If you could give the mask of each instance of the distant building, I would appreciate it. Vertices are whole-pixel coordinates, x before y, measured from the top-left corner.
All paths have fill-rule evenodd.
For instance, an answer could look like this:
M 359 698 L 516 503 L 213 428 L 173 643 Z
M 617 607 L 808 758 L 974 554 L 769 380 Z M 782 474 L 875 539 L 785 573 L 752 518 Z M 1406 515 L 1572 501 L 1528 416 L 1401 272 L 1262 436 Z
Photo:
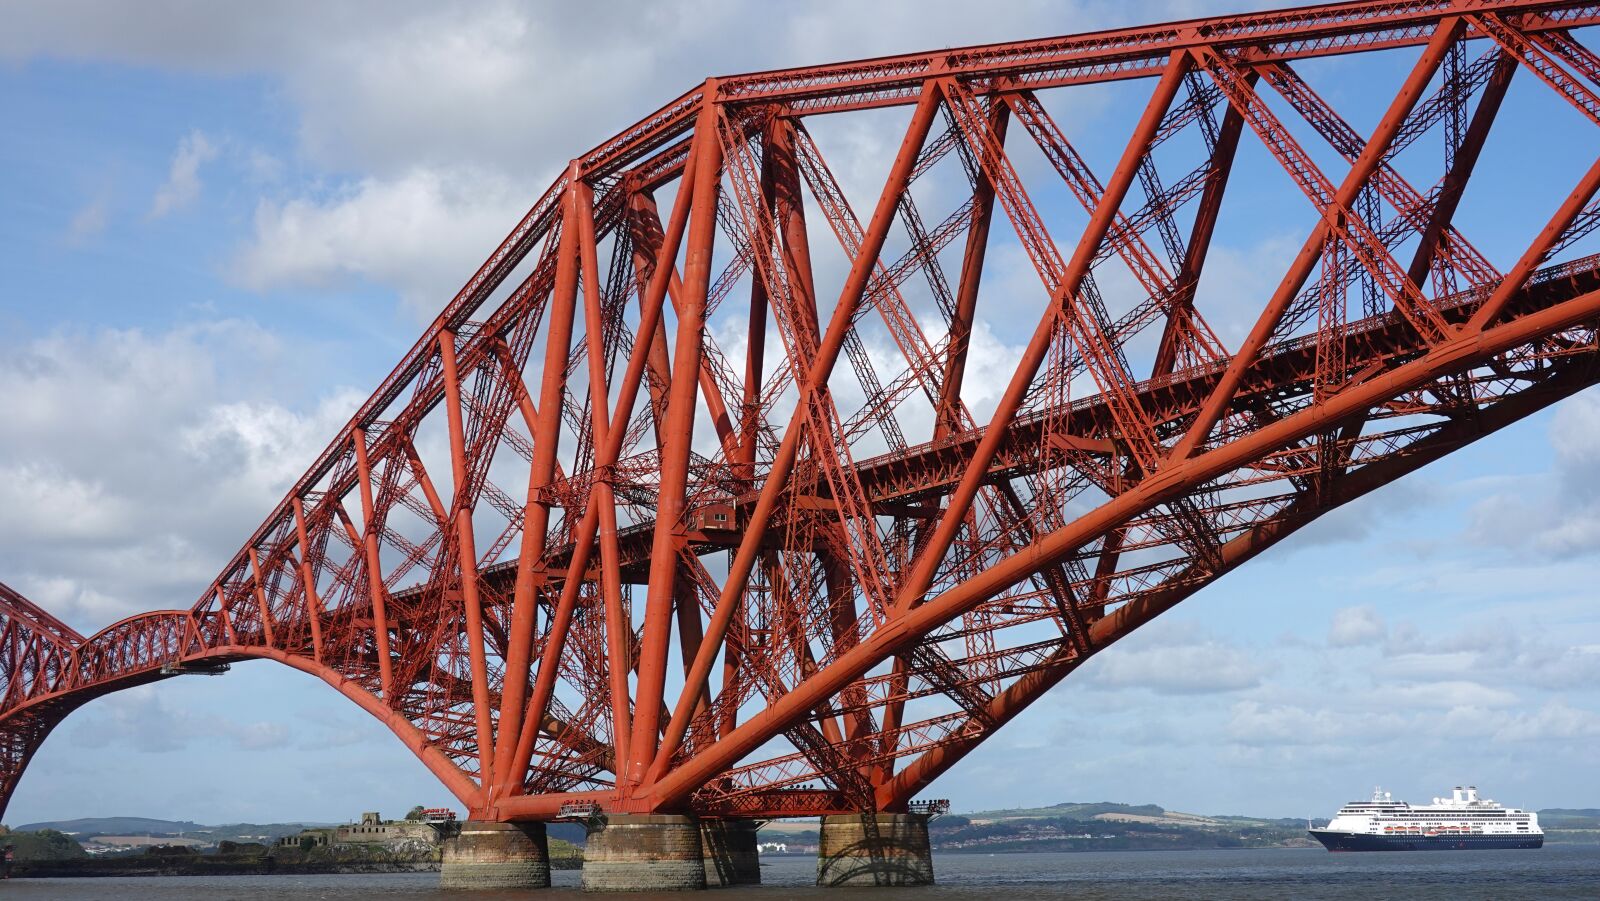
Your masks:
M 337 845 L 362 844 L 391 844 L 399 841 L 418 840 L 433 844 L 438 840 L 437 830 L 425 823 L 417 821 L 384 821 L 378 812 L 367 812 L 362 814 L 359 824 L 338 826 L 334 831 L 333 843 Z
M 315 846 L 386 845 L 421 842 L 438 844 L 439 832 L 426 823 L 415 821 L 384 821 L 378 812 L 363 812 L 358 823 L 341 825 L 330 828 L 307 829 L 296 835 L 286 836 L 278 840 L 278 846 L 285 848 L 303 847 L 307 842 Z
M 330 843 L 333 830 L 320 828 L 316 829 L 305 829 L 297 834 L 284 836 L 278 839 L 276 847 L 285 848 L 299 848 L 308 846 L 325 846 Z

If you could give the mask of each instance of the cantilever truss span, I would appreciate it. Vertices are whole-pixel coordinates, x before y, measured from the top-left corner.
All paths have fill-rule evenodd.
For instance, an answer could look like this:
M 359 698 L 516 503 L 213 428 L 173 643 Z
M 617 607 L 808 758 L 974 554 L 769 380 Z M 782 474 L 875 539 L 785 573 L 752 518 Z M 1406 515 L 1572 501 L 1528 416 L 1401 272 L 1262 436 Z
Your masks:
M 1600 262 L 1576 255 L 1599 224 L 1600 160 L 1496 263 L 1458 227 L 1461 204 L 1508 187 L 1473 181 L 1482 150 L 1515 103 L 1600 126 L 1600 60 L 1573 33 L 1600 20 L 1600 4 L 1514 0 L 1364 1 L 709 80 L 569 165 L 190 609 L 138 615 L 86 639 L 7 589 L 2 598 L 4 797 L 49 729 L 84 700 L 200 663 L 267 657 L 322 677 L 386 723 L 479 818 L 550 819 L 569 801 L 617 812 L 674 811 L 763 817 L 906 807 L 911 798 L 1086 659 L 1320 515 L 1597 381 Z M 1258 211 L 1266 191 L 1293 219 L 1299 249 L 1256 297 L 1207 277 L 1208 248 L 1242 191 Z M 1103 162 L 1077 147 L 1106 143 L 1049 111 L 1062 97 L 1097 90 L 1142 103 Z M 1394 87 L 1374 109 L 1340 111 L 1312 86 L 1322 57 Z M 894 122 L 891 158 L 829 162 L 827 135 Z M 888 172 L 863 192 L 860 171 Z

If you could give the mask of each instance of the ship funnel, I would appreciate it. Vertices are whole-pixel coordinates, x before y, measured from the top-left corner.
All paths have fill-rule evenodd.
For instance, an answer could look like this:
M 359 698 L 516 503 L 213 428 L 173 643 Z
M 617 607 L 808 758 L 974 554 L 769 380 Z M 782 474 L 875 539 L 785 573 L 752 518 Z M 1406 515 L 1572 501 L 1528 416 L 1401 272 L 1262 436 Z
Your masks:
M 1461 786 L 1457 786 L 1453 788 L 1452 797 L 1453 802 L 1460 804 L 1463 800 L 1463 790 Z

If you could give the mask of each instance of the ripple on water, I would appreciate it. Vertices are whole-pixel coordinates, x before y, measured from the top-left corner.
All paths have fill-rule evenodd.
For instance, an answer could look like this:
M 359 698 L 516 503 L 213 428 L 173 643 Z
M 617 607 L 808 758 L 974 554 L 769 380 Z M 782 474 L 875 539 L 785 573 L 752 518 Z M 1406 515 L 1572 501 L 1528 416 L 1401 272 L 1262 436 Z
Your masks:
M 1022 854 L 939 854 L 934 861 L 940 885 L 927 889 L 843 890 L 814 888 L 815 860 L 804 857 L 769 858 L 763 862 L 763 887 L 716 890 L 719 901 L 747 898 L 880 899 L 918 898 L 927 901 L 996 901 L 996 888 L 1004 888 L 1004 901 L 1069 898 L 1132 901 L 1205 898 L 1284 899 L 1406 898 L 1411 899 L 1600 898 L 1600 846 L 1553 845 L 1537 851 L 1451 852 L 1405 852 L 1334 855 L 1320 849 Z M 577 871 L 557 871 L 549 892 L 447 894 L 437 888 L 437 874 L 135 878 L 55 880 L 13 880 L 0 889 L 6 900 L 63 901 L 357 901 L 503 901 L 535 899 L 566 901 L 580 897 Z

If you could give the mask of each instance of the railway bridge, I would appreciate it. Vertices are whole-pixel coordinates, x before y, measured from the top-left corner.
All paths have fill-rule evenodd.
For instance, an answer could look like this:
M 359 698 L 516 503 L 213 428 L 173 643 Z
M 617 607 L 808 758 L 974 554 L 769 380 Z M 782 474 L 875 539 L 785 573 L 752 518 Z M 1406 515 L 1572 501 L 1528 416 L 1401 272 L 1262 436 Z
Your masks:
M 445 857 L 447 885 L 548 885 L 543 824 L 577 818 L 591 827 L 584 881 L 591 888 L 653 889 L 754 879 L 754 823 L 776 817 L 823 816 L 819 883 L 903 884 L 932 881 L 923 794 L 943 774 L 1087 659 L 1323 514 L 1600 381 L 1600 260 L 1593 256 L 1600 158 L 1579 171 L 1508 252 L 1481 250 L 1460 227 L 1476 198 L 1516 190 L 1517 172 L 1480 172 L 1485 144 L 1520 141 L 1522 167 L 1542 166 L 1540 134 L 1494 127 L 1521 103 L 1586 130 L 1600 124 L 1600 58 L 1581 41 L 1600 4 L 1535 0 L 1358 0 L 1351 2 L 710 79 L 570 163 L 190 607 L 135 615 L 88 637 L 0 586 L 0 806 L 51 729 L 86 701 L 124 688 L 262 657 L 320 677 L 388 726 L 470 812 Z M 1267 296 L 1241 296 L 1206 271 L 1218 224 L 1266 181 L 1299 246 Z M 858 208 L 823 153 L 831 129 L 854 118 L 898 129 L 881 187 Z M 1073 123 L 1050 113 L 1059 96 L 1094 90 L 1140 99 L 1112 158 L 1092 166 Z M 1361 109 L 1340 111 L 1312 86 L 1330 56 L 1390 87 Z M 973 339 L 1002 321 L 1028 337 L 998 376 Z M 1207 315 L 1250 323 L 1218 332 Z

